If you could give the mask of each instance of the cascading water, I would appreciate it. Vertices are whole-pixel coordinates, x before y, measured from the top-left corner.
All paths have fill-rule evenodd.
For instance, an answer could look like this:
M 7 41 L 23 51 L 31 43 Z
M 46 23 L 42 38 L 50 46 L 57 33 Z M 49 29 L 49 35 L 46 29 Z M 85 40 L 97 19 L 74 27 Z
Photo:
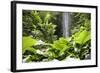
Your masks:
M 63 32 L 63 36 L 66 37 L 70 36 L 69 35 L 69 31 L 70 19 L 70 13 L 66 12 L 65 14 L 65 11 L 62 15 L 63 20 L 62 21 L 62 25 L 63 29 L 62 27 Z

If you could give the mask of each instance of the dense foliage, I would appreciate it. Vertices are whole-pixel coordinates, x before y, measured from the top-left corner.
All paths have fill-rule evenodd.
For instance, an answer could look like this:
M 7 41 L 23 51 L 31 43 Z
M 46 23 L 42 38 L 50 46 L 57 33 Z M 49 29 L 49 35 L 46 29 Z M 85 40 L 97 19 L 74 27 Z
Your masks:
M 62 13 L 55 12 L 41 11 L 23 10 L 23 47 L 22 51 L 23 55 L 23 62 L 35 62 L 46 61 L 50 61 L 55 60 L 55 59 L 59 61 L 67 59 L 67 57 L 83 60 L 88 58 L 90 56 L 91 50 L 91 32 L 91 28 L 90 22 L 91 18 L 89 13 L 71 13 L 71 26 L 69 27 L 70 29 L 70 36 L 68 38 L 64 38 L 61 33 L 62 32 L 56 32 L 59 31 L 59 27 L 61 26 L 61 20 L 60 22 L 57 20 L 61 19 L 61 17 Z

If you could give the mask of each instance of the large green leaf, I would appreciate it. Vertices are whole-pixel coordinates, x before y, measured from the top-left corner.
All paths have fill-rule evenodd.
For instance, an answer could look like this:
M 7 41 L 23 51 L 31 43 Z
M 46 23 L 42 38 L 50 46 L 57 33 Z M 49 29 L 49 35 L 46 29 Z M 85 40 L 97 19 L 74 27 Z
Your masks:
M 59 54 L 60 55 L 64 53 L 69 47 L 70 49 L 70 46 L 67 40 L 68 39 L 63 38 L 59 38 L 59 40 L 54 41 L 54 44 L 53 42 L 52 47 L 60 51 Z
M 29 36 L 27 37 L 24 36 L 22 42 L 22 48 L 24 53 L 26 49 L 27 50 L 34 51 L 34 48 L 31 47 L 36 44 L 37 40 L 36 40 Z
M 74 41 L 79 44 L 82 44 L 86 43 L 89 39 L 90 41 L 90 31 L 83 30 L 82 32 L 78 33 L 78 35 L 74 36 Z M 76 34 L 77 34 L 77 33 L 76 32 Z

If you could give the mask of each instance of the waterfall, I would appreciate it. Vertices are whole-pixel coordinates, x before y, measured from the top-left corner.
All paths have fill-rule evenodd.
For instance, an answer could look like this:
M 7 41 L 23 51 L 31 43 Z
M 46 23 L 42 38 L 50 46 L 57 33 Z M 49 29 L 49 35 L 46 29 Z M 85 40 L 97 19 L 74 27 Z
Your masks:
M 62 15 L 62 25 L 63 35 L 64 37 L 68 37 L 69 35 L 69 31 L 70 19 L 70 13 L 66 12 L 65 11 Z

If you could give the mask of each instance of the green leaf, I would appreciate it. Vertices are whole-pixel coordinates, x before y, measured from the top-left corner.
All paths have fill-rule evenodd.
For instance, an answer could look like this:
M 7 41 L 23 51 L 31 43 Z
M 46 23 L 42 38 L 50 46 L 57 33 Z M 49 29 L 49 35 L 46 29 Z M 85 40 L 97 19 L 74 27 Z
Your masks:
M 85 30 L 81 31 L 83 32 L 78 33 L 78 35 L 74 37 L 74 41 L 79 44 L 83 44 L 87 42 L 89 39 L 90 41 L 90 32 Z M 76 32 L 76 34 L 77 34 L 77 33 Z
M 30 52 L 30 55 L 32 53 L 36 53 L 36 49 L 31 47 L 26 47 L 28 48 L 23 49 L 22 53 L 24 54 L 26 51 Z
M 36 40 L 29 36 L 27 37 L 24 36 L 22 40 L 23 43 L 22 44 L 23 53 L 27 50 L 34 51 L 34 48 L 31 47 L 36 44 L 37 40 Z
M 32 11 L 31 14 L 32 15 L 34 24 L 38 23 L 42 23 L 42 21 L 41 17 L 40 17 L 38 12 L 36 11 Z
M 27 62 L 25 63 L 31 62 L 31 56 L 29 54 L 27 57 L 23 59 L 23 62 Z
M 69 48 L 70 46 L 67 40 L 68 39 L 63 38 L 59 38 L 61 39 L 54 41 L 54 44 L 53 42 L 52 47 L 58 50 L 60 50 L 60 54 L 61 54 Z
M 48 23 L 48 19 L 49 21 L 51 17 L 50 13 L 47 13 L 44 19 L 45 20 L 43 21 Z

